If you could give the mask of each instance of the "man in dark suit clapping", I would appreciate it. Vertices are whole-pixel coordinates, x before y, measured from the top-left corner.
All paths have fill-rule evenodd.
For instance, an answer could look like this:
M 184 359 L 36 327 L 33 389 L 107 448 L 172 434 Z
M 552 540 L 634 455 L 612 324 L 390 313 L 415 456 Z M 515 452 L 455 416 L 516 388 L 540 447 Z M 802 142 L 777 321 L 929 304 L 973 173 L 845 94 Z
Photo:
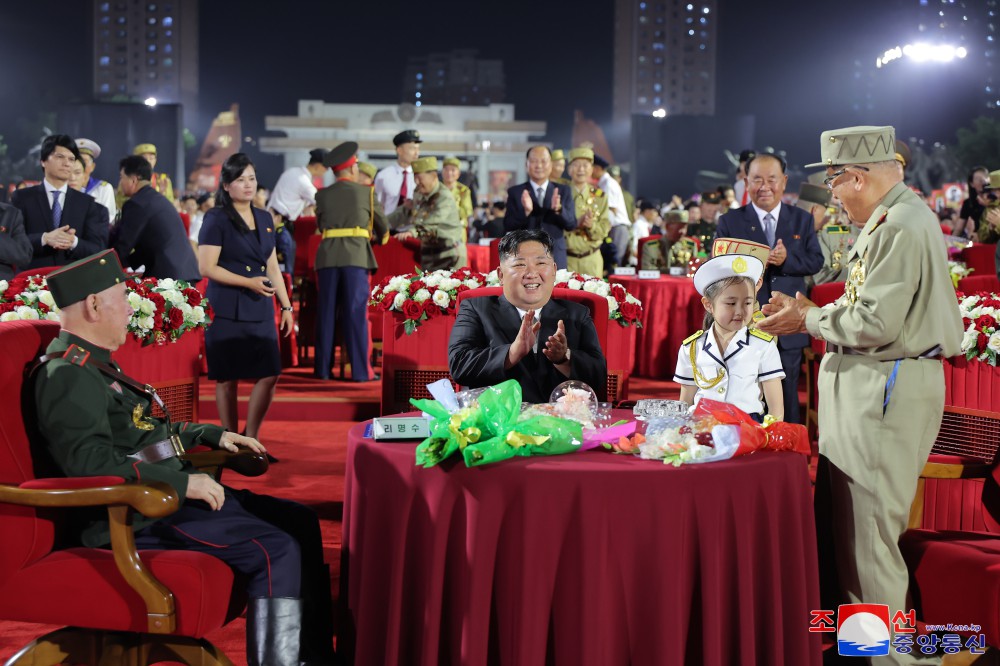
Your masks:
M 119 161 L 120 175 L 119 190 L 128 197 L 122 208 L 121 218 L 112 232 L 111 244 L 123 263 L 133 268 L 144 266 L 144 275 L 149 277 L 183 279 L 193 284 L 200 280 L 197 259 L 186 235 L 183 223 L 177 211 L 169 200 L 151 187 L 152 167 L 143 156 L 128 156 Z
M 607 380 L 606 361 L 600 346 L 596 329 L 588 308 L 581 304 L 551 298 L 556 272 L 552 256 L 552 241 L 543 230 L 520 230 L 506 234 L 499 244 L 500 272 L 504 295 L 466 299 L 461 303 L 449 342 L 449 372 L 457 383 L 471 388 L 491 386 L 515 378 L 521 386 L 523 399 L 528 402 L 548 402 L 552 390 L 566 379 L 581 380 L 593 388 L 601 400 L 605 400 Z
M 578 227 L 570 186 L 548 180 L 551 170 L 551 152 L 547 146 L 537 146 L 527 151 L 527 168 L 529 181 L 509 188 L 504 219 L 504 231 L 508 232 L 521 229 L 540 229 L 546 232 L 552 240 L 552 256 L 558 268 L 564 269 L 568 266 L 564 233 Z
M 805 277 L 815 274 L 823 265 L 823 254 L 816 235 L 812 215 L 799 208 L 782 204 L 781 199 L 787 184 L 784 159 L 776 155 L 765 153 L 754 156 L 747 164 L 746 185 L 751 204 L 731 211 L 722 216 L 717 224 L 716 238 L 738 238 L 766 244 L 772 248 L 767 263 L 762 285 L 757 294 L 757 299 L 761 306 L 769 302 L 772 292 L 779 292 L 794 297 L 796 292 L 806 293 Z M 802 362 L 802 349 L 810 343 L 808 334 L 780 335 L 778 342 L 782 365 L 787 378 L 782 383 L 785 421 L 799 423 L 798 379 Z
M 44 176 L 42 184 L 13 192 L 11 203 L 21 211 L 24 221 L 24 229 L 31 244 L 33 254 L 30 263 L 20 268 L 25 269 L 67 264 L 75 260 L 98 252 L 107 248 L 109 228 L 108 210 L 91 197 L 68 187 L 73 165 L 81 159 L 77 145 L 71 137 L 61 134 L 47 136 L 42 144 L 40 158 Z

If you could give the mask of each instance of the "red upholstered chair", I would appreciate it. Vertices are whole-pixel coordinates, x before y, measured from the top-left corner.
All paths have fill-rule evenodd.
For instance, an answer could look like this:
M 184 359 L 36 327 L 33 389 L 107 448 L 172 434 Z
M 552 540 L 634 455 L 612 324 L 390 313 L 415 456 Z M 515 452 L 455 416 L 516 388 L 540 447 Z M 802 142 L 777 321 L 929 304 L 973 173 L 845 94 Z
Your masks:
M 180 551 L 136 551 L 131 528 L 131 512 L 135 510 L 149 516 L 164 516 L 177 509 L 178 500 L 173 489 L 161 484 L 126 483 L 119 477 L 35 478 L 46 470 L 34 457 L 24 425 L 31 413 L 30 390 L 25 389 L 25 372 L 60 329 L 55 322 L 16 321 L 0 324 L 0 344 L 4 350 L 4 363 L 0 365 L 0 544 L 0 619 L 66 626 L 34 641 L 6 663 L 15 665 L 68 663 L 77 664 L 143 664 L 166 660 L 192 664 L 232 665 L 225 655 L 203 639 L 205 634 L 222 626 L 242 610 L 242 600 L 233 594 L 233 571 L 221 561 L 203 553 Z M 54 550 L 55 537 L 65 516 L 60 507 L 107 506 L 112 529 L 112 549 L 76 548 Z
M 489 249 L 489 264 L 492 270 L 500 266 L 499 255 L 499 243 L 502 238 L 495 238 L 490 240 Z
M 303 277 L 307 272 L 309 261 L 308 262 L 309 238 L 315 234 L 317 227 L 317 221 L 315 216 L 307 216 L 296 219 L 294 223 L 294 231 L 293 236 L 296 243 L 296 253 L 293 271 L 293 278 Z
M 654 234 L 638 239 L 637 250 L 637 256 L 641 261 L 643 247 L 644 247 L 646 243 L 653 241 L 657 241 L 664 237 L 660 234 Z
M 22 271 L 15 275 L 15 279 L 36 276 L 44 276 L 62 267 L 60 266 L 45 266 L 43 267 L 39 267 L 32 269 L 27 269 Z
M 960 257 L 967 267 L 974 270 L 973 275 L 995 275 L 996 271 L 995 260 L 996 244 L 988 244 L 974 243 L 972 246 L 965 248 L 961 251 Z
M 180 212 L 179 215 L 182 222 L 184 226 L 185 232 L 185 236 L 190 235 L 190 215 L 185 212 Z

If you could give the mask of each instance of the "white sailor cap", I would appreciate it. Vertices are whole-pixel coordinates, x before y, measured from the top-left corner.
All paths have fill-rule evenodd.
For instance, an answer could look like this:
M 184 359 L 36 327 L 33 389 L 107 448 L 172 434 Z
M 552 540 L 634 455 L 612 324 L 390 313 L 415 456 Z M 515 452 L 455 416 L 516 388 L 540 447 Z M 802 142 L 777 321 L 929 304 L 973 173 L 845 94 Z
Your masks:
M 90 154 L 95 161 L 98 159 L 101 153 L 101 149 L 99 145 L 92 140 L 84 138 L 80 138 L 75 141 L 80 152 Z
M 715 257 L 702 264 L 697 270 L 694 277 L 694 285 L 699 294 L 704 295 L 706 289 L 713 283 L 726 278 L 737 276 L 750 278 L 756 284 L 763 274 L 764 265 L 758 258 L 748 255 L 728 254 Z

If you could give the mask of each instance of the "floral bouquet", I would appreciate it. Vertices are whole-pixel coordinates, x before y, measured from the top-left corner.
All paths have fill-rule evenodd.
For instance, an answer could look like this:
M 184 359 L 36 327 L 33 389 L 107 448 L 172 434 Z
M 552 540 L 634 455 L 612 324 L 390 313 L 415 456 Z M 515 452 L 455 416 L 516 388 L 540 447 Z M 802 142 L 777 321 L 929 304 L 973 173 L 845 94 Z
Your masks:
M 161 345 L 170 342 L 174 342 L 185 332 L 198 328 L 208 328 L 214 316 L 207 299 L 196 289 L 183 280 L 148 278 L 142 279 L 136 278 L 127 284 L 129 302 L 134 311 L 127 328 L 134 338 L 145 346 L 153 344 Z
M 517 456 L 553 455 L 578 451 L 583 440 L 582 427 L 579 423 L 547 415 L 521 415 L 521 387 L 515 380 L 509 380 L 483 391 L 473 400 L 456 411 L 449 411 L 440 401 L 411 399 L 410 403 L 431 416 L 430 435 L 416 448 L 416 463 L 424 467 L 431 467 L 460 452 L 466 465 L 470 467 L 496 462 Z
M 948 260 L 949 272 L 954 288 L 957 289 L 959 285 L 959 281 L 964 278 L 969 276 L 974 270 L 967 267 L 967 265 L 963 262 L 955 260 Z
M 4 322 L 16 320 L 44 320 L 59 321 L 59 311 L 49 290 L 45 278 L 41 276 L 15 278 L 9 281 L 0 280 L 0 322 Z
M 413 273 L 385 278 L 372 289 L 369 305 L 385 311 L 396 311 L 404 314 L 404 332 L 411 335 L 424 321 L 445 314 L 455 314 L 458 293 L 482 287 L 497 287 L 501 285 L 497 270 L 485 275 L 465 267 L 453 272 L 442 270 L 430 272 L 417 271 Z M 641 327 L 642 309 L 641 302 L 630 294 L 622 285 L 610 283 L 604 279 L 560 269 L 556 274 L 554 287 L 587 291 L 604 297 L 608 302 L 609 318 L 624 327 L 632 326 Z
M 764 425 L 758 424 L 748 414 L 730 404 L 702 398 L 690 416 L 655 418 L 650 421 L 643 441 L 637 445 L 639 458 L 659 460 L 677 466 L 683 464 L 724 460 L 763 449 L 795 452 L 810 456 L 810 447 L 807 431 L 803 425 L 766 420 Z
M 959 305 L 965 331 L 961 345 L 961 349 L 967 360 L 978 360 L 996 367 L 1000 353 L 1000 302 L 1000 294 L 981 292 L 967 296 L 958 291 Z

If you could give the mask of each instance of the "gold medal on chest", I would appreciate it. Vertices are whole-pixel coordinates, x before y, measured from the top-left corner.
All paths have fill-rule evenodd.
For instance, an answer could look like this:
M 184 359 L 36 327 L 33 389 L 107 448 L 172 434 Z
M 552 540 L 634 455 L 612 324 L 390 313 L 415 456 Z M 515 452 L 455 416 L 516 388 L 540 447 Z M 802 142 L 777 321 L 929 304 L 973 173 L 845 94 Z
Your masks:
M 150 420 L 143 415 L 144 409 L 141 404 L 137 404 L 133 409 L 132 414 L 132 419 L 133 423 L 138 429 L 146 431 L 153 430 L 155 426 Z
M 864 283 L 866 276 L 866 271 L 865 256 L 858 259 L 851 267 L 845 287 L 845 293 L 848 303 L 853 304 L 857 302 L 858 296 L 858 290 Z

